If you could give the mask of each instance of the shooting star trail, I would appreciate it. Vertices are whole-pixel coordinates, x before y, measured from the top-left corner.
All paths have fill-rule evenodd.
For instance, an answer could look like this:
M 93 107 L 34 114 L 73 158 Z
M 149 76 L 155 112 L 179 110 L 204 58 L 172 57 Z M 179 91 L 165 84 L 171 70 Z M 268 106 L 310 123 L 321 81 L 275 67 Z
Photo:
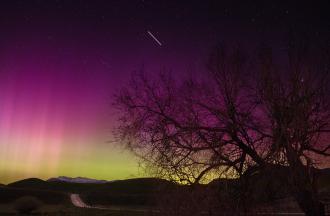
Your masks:
M 162 46 L 162 43 L 149 31 L 146 32 L 157 42 L 159 46 Z

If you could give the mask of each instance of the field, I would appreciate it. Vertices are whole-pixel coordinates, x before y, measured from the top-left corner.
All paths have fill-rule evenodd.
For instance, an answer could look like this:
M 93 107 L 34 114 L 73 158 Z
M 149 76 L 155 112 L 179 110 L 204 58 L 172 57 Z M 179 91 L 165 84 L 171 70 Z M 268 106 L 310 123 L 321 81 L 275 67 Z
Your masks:
M 50 182 L 38 179 L 33 178 L 20 181 L 10 184 L 0 186 L 0 216 L 17 215 L 15 210 L 13 204 L 18 198 L 26 196 L 32 196 L 38 198 L 42 203 L 42 207 L 32 215 L 63 215 L 72 216 L 76 215 L 83 216 L 128 216 L 157 215 L 156 209 L 165 210 L 167 212 L 169 208 L 176 211 L 181 210 L 185 211 L 188 209 L 194 215 L 198 212 L 203 212 L 211 207 L 219 207 L 219 203 L 214 203 L 210 205 L 210 197 L 217 196 L 223 201 L 228 201 L 237 191 L 237 184 L 236 180 L 230 179 L 222 179 L 216 180 L 207 185 L 194 186 L 194 190 L 188 186 L 175 184 L 162 179 L 148 178 L 130 179 L 101 184 L 86 184 L 59 182 Z M 265 181 L 261 174 L 255 179 L 256 187 L 251 187 L 251 194 L 249 198 L 251 202 L 257 204 L 253 207 L 259 214 L 281 212 L 301 213 L 294 199 L 288 197 L 286 188 L 270 182 Z M 329 182 L 330 175 L 328 170 L 323 170 L 319 183 L 321 190 L 320 194 L 322 198 L 326 203 L 330 203 Z M 85 208 L 79 208 L 74 206 L 69 198 L 71 193 L 78 194 L 85 203 L 90 206 L 105 209 Z M 230 209 L 227 205 L 223 209 Z M 281 176 L 277 171 L 276 176 Z
M 63 205 L 44 205 L 41 209 L 33 213 L 33 215 L 48 216 L 73 216 L 77 215 L 82 216 L 141 216 L 146 214 L 142 212 L 138 212 L 127 210 L 122 209 L 120 210 L 110 210 L 90 209 L 84 208 L 84 209 Z M 17 214 L 13 208 L 12 204 L 0 204 L 0 215 L 3 216 L 17 215 Z
M 150 178 L 126 180 L 103 184 L 84 184 L 60 182 L 49 182 L 34 178 L 19 181 L 5 186 L 0 186 L 0 215 L 17 215 L 13 205 L 16 199 L 25 196 L 32 196 L 41 200 L 43 204 L 41 208 L 32 215 L 47 215 L 51 216 L 56 215 L 77 215 L 82 216 L 87 215 L 94 216 L 104 216 L 108 215 L 115 216 L 132 216 L 149 215 L 150 203 L 151 197 L 161 185 L 167 185 L 169 182 L 162 180 Z M 105 206 L 111 209 L 100 209 L 80 208 L 74 207 L 69 198 L 69 193 L 75 193 L 80 194 L 84 201 L 90 205 L 97 206 Z

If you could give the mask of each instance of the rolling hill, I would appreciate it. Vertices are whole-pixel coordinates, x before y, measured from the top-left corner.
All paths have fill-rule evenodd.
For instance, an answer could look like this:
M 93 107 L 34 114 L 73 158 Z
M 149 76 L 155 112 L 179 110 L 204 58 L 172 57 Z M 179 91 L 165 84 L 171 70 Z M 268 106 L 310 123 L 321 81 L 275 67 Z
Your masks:
M 172 192 L 179 194 L 183 194 L 190 190 L 188 186 L 178 185 L 162 179 L 152 178 L 141 178 L 131 179 L 102 183 L 81 183 L 53 180 L 46 181 L 35 178 L 31 178 L 11 183 L 4 187 L 0 187 L 0 202 L 10 202 L 21 196 L 28 195 L 35 196 L 46 202 L 56 203 L 57 202 L 68 202 L 68 193 L 75 193 L 80 194 L 81 198 L 89 205 L 132 205 L 139 206 L 156 204 L 160 194 L 168 194 Z M 253 183 L 246 193 L 248 193 L 251 202 L 262 202 L 271 201 L 284 198 L 290 196 L 290 191 L 285 176 L 289 170 L 283 167 L 275 168 L 263 173 L 258 173 L 251 177 L 249 181 Z M 216 179 L 207 185 L 203 185 L 196 187 L 204 191 L 206 189 L 224 197 L 224 200 L 230 199 L 240 193 L 241 188 L 240 186 L 241 182 L 236 179 Z M 319 178 L 320 191 L 328 194 L 330 191 L 330 169 L 315 170 L 316 174 Z
M 162 190 L 166 190 L 170 187 L 174 187 L 175 185 L 165 180 L 153 178 L 140 178 L 124 180 L 120 180 L 112 182 L 94 184 L 96 183 L 76 183 L 60 181 L 45 181 L 35 178 L 31 178 L 12 183 L 7 186 L 8 190 L 21 195 L 25 195 L 27 194 L 32 195 L 36 194 L 42 198 L 45 194 L 38 194 L 42 191 L 46 193 L 50 193 L 54 192 L 57 194 L 66 195 L 69 193 L 79 193 L 85 202 L 91 205 L 150 205 L 154 204 L 154 197 Z M 15 195 L 16 198 L 19 195 Z
M 245 187 L 244 182 L 241 182 L 237 179 L 216 179 L 209 183 L 209 186 L 213 187 L 225 196 L 231 197 L 236 195 L 240 193 L 240 190 L 244 189 L 248 195 L 251 202 L 271 202 L 278 199 L 282 199 L 291 196 L 291 189 L 287 177 L 290 171 L 287 167 L 279 166 L 275 166 L 271 169 L 262 171 L 255 174 L 248 179 L 249 183 L 248 189 Z M 315 169 L 314 173 L 317 178 L 317 184 L 320 192 L 330 193 L 330 169 Z
M 40 179 L 34 178 L 29 178 L 31 179 L 26 179 L 12 183 L 7 185 L 7 187 L 14 188 L 34 189 L 43 190 L 62 192 L 71 193 L 81 193 L 85 191 L 90 190 L 94 188 L 102 186 L 100 185 L 102 184 L 84 183 L 75 183 L 60 181 L 45 181 Z
M 6 187 L 0 187 L 0 203 L 8 203 L 12 202 L 21 197 L 26 196 L 32 196 L 36 197 L 41 200 L 45 203 L 50 204 L 69 204 L 70 202 L 69 198 L 66 193 L 60 192 L 43 190 L 33 189 L 16 188 Z
M 85 201 L 91 205 L 154 205 L 158 194 L 178 186 L 170 182 L 162 179 L 150 178 L 137 178 L 135 179 L 121 180 L 110 183 L 104 184 L 100 187 L 89 190 L 81 194 L 81 196 Z
M 318 170 L 318 174 L 319 178 L 318 180 L 318 184 L 322 192 L 323 191 L 330 192 L 330 168 L 326 168 L 328 169 L 324 169 Z

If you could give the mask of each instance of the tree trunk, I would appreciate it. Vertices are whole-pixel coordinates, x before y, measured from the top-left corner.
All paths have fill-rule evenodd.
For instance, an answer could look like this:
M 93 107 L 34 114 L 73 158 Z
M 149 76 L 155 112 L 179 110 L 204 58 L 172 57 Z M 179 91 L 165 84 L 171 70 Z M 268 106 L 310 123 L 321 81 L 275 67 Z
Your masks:
M 291 166 L 291 183 L 293 191 L 294 196 L 300 207 L 303 212 L 308 216 L 324 216 L 325 214 L 324 205 L 320 201 L 318 196 L 318 192 L 316 184 L 316 180 L 314 177 L 313 173 L 311 173 L 309 168 L 305 166 L 301 163 L 297 163 L 296 166 Z
M 300 207 L 303 212 L 308 216 L 325 216 L 325 210 L 324 206 L 320 201 L 318 197 L 318 192 L 316 184 L 316 180 L 314 175 L 313 168 L 307 160 L 307 165 L 304 165 L 290 145 L 288 145 L 287 153 L 287 157 L 289 161 L 291 174 L 289 178 L 293 191 L 294 196 Z
M 307 216 L 324 216 L 325 214 L 325 210 L 324 206 L 319 200 L 316 194 L 312 191 L 302 189 L 302 190 L 296 193 L 295 198 L 298 203 L 300 207 L 304 212 Z

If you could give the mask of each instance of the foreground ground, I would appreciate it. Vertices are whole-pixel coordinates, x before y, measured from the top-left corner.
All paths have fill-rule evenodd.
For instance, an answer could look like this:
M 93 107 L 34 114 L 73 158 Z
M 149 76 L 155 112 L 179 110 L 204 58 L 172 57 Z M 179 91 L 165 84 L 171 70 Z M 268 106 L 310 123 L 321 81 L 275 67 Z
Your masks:
M 59 205 L 45 205 L 39 210 L 33 213 L 33 215 L 48 216 L 73 216 L 77 215 L 82 216 L 140 216 L 145 215 L 148 213 L 132 211 L 123 209 L 113 210 L 90 209 L 88 208 L 79 208 L 71 206 Z M 0 215 L 2 216 L 6 216 L 17 215 L 16 211 L 14 210 L 12 205 L 10 204 L 0 204 Z
M 128 207 L 115 206 L 111 206 L 105 207 L 109 209 L 78 208 L 70 205 L 45 205 L 40 209 L 32 214 L 34 215 L 47 216 L 73 216 L 77 215 L 82 216 L 148 216 L 152 215 L 155 216 L 159 215 L 155 212 L 151 213 L 149 209 L 143 209 L 137 210 L 136 208 Z M 271 206 L 262 206 L 260 209 L 248 215 L 305 215 L 300 210 L 291 205 L 289 199 L 286 204 L 286 208 L 280 207 L 276 204 Z M 13 204 L 0 204 L 0 216 L 6 216 L 17 215 L 17 214 L 12 205 Z M 330 215 L 330 210 L 327 206 L 327 215 Z M 206 212 L 205 215 L 209 215 Z
M 49 216 L 73 216 L 77 215 L 82 216 L 155 216 L 159 215 L 156 211 L 151 213 L 150 209 L 140 209 L 132 207 L 114 206 L 106 206 L 105 209 L 83 208 L 76 207 L 69 205 L 44 205 L 42 208 L 32 214 L 32 215 Z M 260 206 L 260 208 L 254 212 L 248 215 L 304 215 L 304 213 L 299 210 L 296 205 L 291 199 L 287 200 L 283 200 L 282 204 L 276 203 L 272 203 L 275 205 L 267 206 Z M 17 215 L 14 209 L 12 204 L 0 204 L 0 216 L 6 216 Z M 330 215 L 330 209 L 328 204 L 327 209 L 327 214 L 325 215 Z M 208 215 L 206 212 L 200 215 Z M 283 207 L 283 202 L 286 204 Z
M 196 215 L 199 211 L 199 215 L 205 216 L 209 215 L 205 209 L 199 209 L 194 207 L 200 206 L 202 201 L 210 196 L 209 192 L 211 192 L 218 187 L 213 188 L 219 184 L 218 189 L 230 185 L 229 183 L 217 182 L 209 186 L 201 186 L 197 188 L 199 192 L 196 198 L 190 187 L 184 186 L 174 185 L 166 181 L 154 179 L 133 179 L 113 182 L 106 184 L 75 184 L 59 182 L 49 182 L 38 179 L 26 179 L 12 184 L 0 186 L 0 216 L 13 215 L 17 215 L 12 204 L 19 198 L 25 196 L 32 196 L 37 198 L 44 203 L 43 207 L 32 215 L 40 215 L 57 216 L 55 215 L 72 216 L 77 215 L 82 216 L 86 215 L 91 216 L 140 216 L 183 215 L 177 212 L 182 210 L 182 200 L 192 199 L 185 207 L 184 211 L 192 212 L 184 215 Z M 278 199 L 269 203 L 262 199 L 255 210 L 248 215 L 304 215 L 293 198 L 288 197 Z M 330 201 L 329 178 L 326 178 L 322 184 L 322 200 L 327 204 L 326 211 L 330 216 Z M 263 192 L 268 191 L 270 187 L 264 187 L 259 183 L 256 191 L 259 197 L 263 198 Z M 167 214 L 161 214 L 155 210 L 157 207 Z M 190 202 L 198 200 L 199 201 L 194 203 Z

